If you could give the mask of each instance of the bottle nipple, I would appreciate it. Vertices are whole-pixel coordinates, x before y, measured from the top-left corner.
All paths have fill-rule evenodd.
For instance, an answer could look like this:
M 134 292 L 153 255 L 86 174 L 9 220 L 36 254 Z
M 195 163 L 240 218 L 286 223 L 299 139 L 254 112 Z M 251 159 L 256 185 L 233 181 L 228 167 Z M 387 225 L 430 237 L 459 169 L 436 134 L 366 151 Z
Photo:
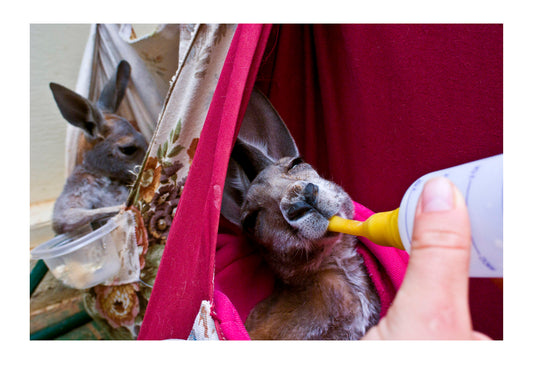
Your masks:
M 398 217 L 399 209 L 391 211 L 375 213 L 363 222 L 361 221 L 345 219 L 338 216 L 334 216 L 330 219 L 328 229 L 330 231 L 344 233 L 368 238 L 373 243 L 383 246 L 391 246 L 403 250 L 405 249 L 401 240 L 398 228 Z

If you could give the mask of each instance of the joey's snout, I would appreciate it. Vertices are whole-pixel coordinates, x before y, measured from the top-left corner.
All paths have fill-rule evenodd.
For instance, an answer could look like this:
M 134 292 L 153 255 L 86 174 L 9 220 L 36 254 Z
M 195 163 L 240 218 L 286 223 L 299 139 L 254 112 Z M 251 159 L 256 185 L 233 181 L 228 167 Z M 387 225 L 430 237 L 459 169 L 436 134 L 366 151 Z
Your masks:
M 327 189 L 324 193 L 318 184 L 302 181 L 298 181 L 290 186 L 286 192 L 280 203 L 280 209 L 285 219 L 289 225 L 299 232 L 300 235 L 308 239 L 318 239 L 324 237 L 327 231 L 330 208 L 324 204 L 323 196 L 327 196 Z

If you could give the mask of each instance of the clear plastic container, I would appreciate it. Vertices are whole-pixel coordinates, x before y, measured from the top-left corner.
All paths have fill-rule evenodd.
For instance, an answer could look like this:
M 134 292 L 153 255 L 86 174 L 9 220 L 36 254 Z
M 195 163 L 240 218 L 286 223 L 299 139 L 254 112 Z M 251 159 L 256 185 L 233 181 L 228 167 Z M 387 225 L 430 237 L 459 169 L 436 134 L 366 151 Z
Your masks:
M 446 177 L 452 181 L 462 193 L 465 199 L 469 214 L 471 225 L 472 240 L 470 270 L 470 277 L 503 277 L 503 155 L 495 156 L 427 174 L 413 183 L 406 192 L 401 203 L 398 216 L 398 226 L 401 239 L 406 251 L 410 252 L 414 216 L 418 200 L 426 181 L 433 177 L 440 176 Z
M 72 232 L 59 235 L 31 250 L 31 259 L 42 259 L 48 267 L 52 274 L 66 285 L 78 289 L 86 289 L 102 283 L 112 278 L 116 275 L 121 266 L 119 251 L 111 232 L 118 227 L 114 219 L 110 219 L 100 228 L 93 230 L 90 225 L 86 225 Z

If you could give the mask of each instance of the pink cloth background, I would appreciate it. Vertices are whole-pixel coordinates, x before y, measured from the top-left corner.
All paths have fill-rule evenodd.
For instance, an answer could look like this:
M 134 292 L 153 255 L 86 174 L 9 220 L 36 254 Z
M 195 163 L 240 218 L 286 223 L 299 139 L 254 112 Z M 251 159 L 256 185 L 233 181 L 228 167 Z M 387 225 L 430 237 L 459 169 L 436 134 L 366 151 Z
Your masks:
M 265 265 L 243 244 L 244 240 L 228 232 L 218 234 L 220 201 L 229 154 L 254 82 L 268 96 L 290 129 L 305 160 L 313 164 L 322 175 L 341 184 L 358 204 L 357 216 L 397 208 L 404 192 L 415 179 L 428 172 L 501 153 L 503 149 L 503 25 L 330 25 L 239 25 L 214 96 L 197 151 L 169 237 L 141 330 L 139 339 L 187 338 L 202 299 L 214 302 L 214 315 L 227 339 L 247 338 L 241 323 L 254 303 L 270 291 L 273 279 Z M 490 279 L 471 279 L 470 297 L 474 328 L 500 340 L 503 336 L 503 295 L 501 284 Z M 374 248 L 367 243 L 362 253 L 368 266 L 379 272 L 373 275 L 385 311 L 404 277 L 405 254 Z M 204 219 L 200 223 L 189 220 Z

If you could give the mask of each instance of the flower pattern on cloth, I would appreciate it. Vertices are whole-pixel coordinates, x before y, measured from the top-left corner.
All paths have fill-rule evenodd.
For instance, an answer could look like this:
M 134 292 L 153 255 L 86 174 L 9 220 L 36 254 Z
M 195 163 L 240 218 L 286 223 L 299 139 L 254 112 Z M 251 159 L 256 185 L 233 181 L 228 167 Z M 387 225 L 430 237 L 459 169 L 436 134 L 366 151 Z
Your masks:
M 149 209 L 145 214 L 145 220 L 148 224 L 148 230 L 150 237 L 152 243 L 156 242 L 163 243 L 166 241 L 179 200 L 182 188 L 178 191 L 173 189 L 172 185 L 165 185 L 160 187 L 159 191 L 154 198 L 156 205 L 153 209 Z
M 130 328 L 134 325 L 136 316 L 138 315 L 140 310 L 139 301 L 137 294 L 139 290 L 139 285 L 135 283 L 116 286 L 97 286 L 93 289 L 96 295 L 96 309 L 101 316 L 106 319 L 113 328 L 117 328 L 120 326 Z
M 200 309 L 195 319 L 193 327 L 190 334 L 187 340 L 219 340 L 219 336 L 218 336 L 215 323 L 211 315 L 211 305 L 209 301 L 202 301 Z
M 132 204 L 128 209 L 135 213 L 137 245 L 142 245 L 143 251 L 139 257 L 141 268 L 139 282 L 121 285 L 99 286 L 89 289 L 84 296 L 85 306 L 90 315 L 105 325 L 113 338 L 124 339 L 136 339 L 151 292 L 168 235 L 199 140 L 203 126 L 236 26 L 215 24 L 200 24 L 196 25 L 178 25 L 180 42 L 174 48 L 179 54 L 177 71 L 171 80 L 169 90 L 161 108 L 155 110 L 160 113 L 157 123 L 152 126 L 155 131 L 143 165 L 139 170 L 138 177 L 130 192 L 128 202 Z M 147 45 L 151 42 L 150 37 L 135 41 L 143 44 L 139 57 L 153 74 L 160 76 L 161 50 Z M 208 316 L 200 316 L 199 326 L 213 320 Z M 122 35 L 132 36 L 128 28 L 121 27 Z M 104 54 L 115 46 L 109 45 L 98 52 Z M 104 27 L 105 33 L 113 33 L 113 27 Z M 143 102 L 143 92 L 134 98 Z M 177 30 L 173 27 L 166 27 L 166 31 Z M 118 41 L 113 36 L 105 41 Z M 157 87 L 162 89 L 157 77 Z
M 154 157 L 149 157 L 145 166 L 144 170 L 140 173 L 139 190 L 139 194 L 141 199 L 146 203 L 151 202 L 159 185 L 161 176 L 161 165 L 158 165 L 158 160 Z

